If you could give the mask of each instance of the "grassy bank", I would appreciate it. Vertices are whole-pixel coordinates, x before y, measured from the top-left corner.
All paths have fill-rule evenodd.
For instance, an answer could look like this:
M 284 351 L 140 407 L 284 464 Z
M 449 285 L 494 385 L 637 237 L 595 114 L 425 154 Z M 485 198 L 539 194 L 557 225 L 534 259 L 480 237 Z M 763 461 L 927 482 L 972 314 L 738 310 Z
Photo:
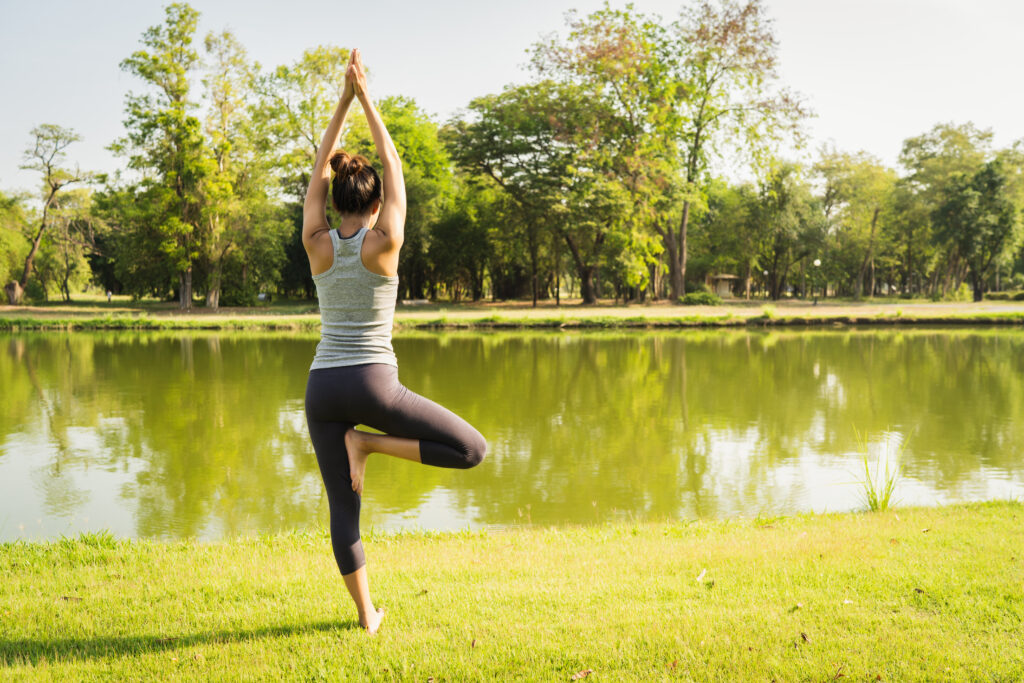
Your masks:
M 400 306 L 395 313 L 396 329 L 514 329 L 648 328 L 879 325 L 1024 325 L 1024 303 L 987 302 L 978 304 L 917 302 L 913 303 L 845 302 L 814 306 L 806 302 L 788 302 L 766 305 L 737 302 L 715 307 L 658 305 L 543 306 L 535 308 L 518 304 L 484 304 Z M 0 307 L 0 330 L 75 330 L 108 329 L 184 330 L 195 329 L 242 330 L 319 330 L 319 317 L 314 304 L 291 302 L 262 308 L 228 309 L 210 313 L 201 309 L 185 313 L 166 307 L 97 306 Z
M 213 543 L 116 542 L 101 535 L 50 544 L 0 545 L 0 677 L 219 679 L 534 680 L 564 680 L 590 670 L 587 680 L 1019 680 L 1024 678 L 1024 504 L 1001 502 L 886 512 L 713 522 L 629 524 L 438 534 L 410 534 L 370 537 L 366 543 L 374 595 L 389 612 L 377 638 L 359 631 L 323 533 L 305 533 Z

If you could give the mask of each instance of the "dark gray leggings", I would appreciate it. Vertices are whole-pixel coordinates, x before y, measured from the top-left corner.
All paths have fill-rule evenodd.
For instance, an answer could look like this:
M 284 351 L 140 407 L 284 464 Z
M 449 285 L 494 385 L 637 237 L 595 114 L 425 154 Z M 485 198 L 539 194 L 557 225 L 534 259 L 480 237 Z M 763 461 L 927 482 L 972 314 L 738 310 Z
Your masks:
M 359 532 L 360 497 L 352 489 L 344 435 L 348 429 L 361 424 L 394 436 L 420 440 L 420 462 L 428 465 L 450 468 L 469 468 L 481 463 L 488 445 L 482 435 L 466 421 L 451 411 L 405 388 L 399 381 L 396 367 L 385 364 L 360 365 L 315 369 L 310 371 L 306 389 L 305 408 L 308 427 L 328 497 L 332 546 L 341 574 L 350 574 L 366 564 Z

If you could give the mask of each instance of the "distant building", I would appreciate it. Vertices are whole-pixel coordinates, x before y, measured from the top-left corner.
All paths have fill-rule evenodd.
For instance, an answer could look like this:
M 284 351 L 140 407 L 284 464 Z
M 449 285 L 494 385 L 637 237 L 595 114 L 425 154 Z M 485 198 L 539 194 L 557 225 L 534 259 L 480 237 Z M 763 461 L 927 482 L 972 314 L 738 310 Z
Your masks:
M 707 283 L 713 293 L 722 298 L 732 298 L 733 294 L 732 290 L 735 281 L 741 280 L 738 276 L 730 274 L 718 274 L 707 276 Z

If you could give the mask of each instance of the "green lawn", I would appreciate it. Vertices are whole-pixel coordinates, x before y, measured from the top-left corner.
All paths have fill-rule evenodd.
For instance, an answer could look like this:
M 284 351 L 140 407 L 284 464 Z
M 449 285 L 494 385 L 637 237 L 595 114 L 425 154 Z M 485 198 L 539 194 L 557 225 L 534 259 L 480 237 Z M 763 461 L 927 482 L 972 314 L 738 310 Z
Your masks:
M 1024 325 L 1024 302 L 987 302 L 976 303 L 878 300 L 856 302 L 831 300 L 816 306 L 806 301 L 785 301 L 773 303 L 737 300 L 718 306 L 690 306 L 670 305 L 665 302 L 643 305 L 615 305 L 609 301 L 593 306 L 543 304 L 533 309 L 527 302 L 405 305 L 396 308 L 395 323 L 397 329 L 514 328 L 547 328 L 797 326 L 868 325 Z M 319 330 L 319 315 L 315 301 L 278 301 L 252 308 L 223 308 L 215 312 L 201 307 L 183 313 L 171 302 L 132 302 L 127 299 L 110 303 L 85 301 L 20 307 L 0 306 L 0 330 L 61 329 L 216 329 Z
M 587 680 L 855 681 L 1024 680 L 1024 503 L 995 502 L 948 507 L 771 519 L 695 522 L 629 523 L 444 534 L 424 533 L 374 536 L 365 540 L 375 601 L 389 611 L 377 637 L 363 633 L 335 568 L 326 535 L 318 532 L 241 539 L 217 543 L 121 542 L 99 535 L 49 544 L 0 545 L 0 678 L 46 678 L 388 680 L 569 680 L 579 672 L 592 671 Z

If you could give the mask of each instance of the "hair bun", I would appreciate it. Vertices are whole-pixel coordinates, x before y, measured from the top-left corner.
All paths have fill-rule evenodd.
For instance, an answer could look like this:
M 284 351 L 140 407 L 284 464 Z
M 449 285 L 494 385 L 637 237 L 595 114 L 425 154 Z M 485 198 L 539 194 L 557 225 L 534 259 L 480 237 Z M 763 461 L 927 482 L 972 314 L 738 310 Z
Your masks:
M 353 175 L 361 171 L 366 164 L 366 160 L 358 154 L 354 156 L 344 151 L 339 150 L 330 158 L 330 165 L 333 171 L 338 175 L 342 177 Z

